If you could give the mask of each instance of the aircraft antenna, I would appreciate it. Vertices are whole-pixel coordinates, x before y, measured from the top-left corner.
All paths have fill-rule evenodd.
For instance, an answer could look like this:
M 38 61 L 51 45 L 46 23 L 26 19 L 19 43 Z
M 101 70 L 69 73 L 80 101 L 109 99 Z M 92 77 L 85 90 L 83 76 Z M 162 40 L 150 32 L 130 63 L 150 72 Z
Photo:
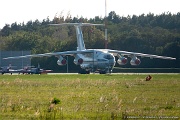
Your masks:
M 105 1 L 105 49 L 107 49 L 108 42 L 107 37 L 107 4 L 106 0 Z

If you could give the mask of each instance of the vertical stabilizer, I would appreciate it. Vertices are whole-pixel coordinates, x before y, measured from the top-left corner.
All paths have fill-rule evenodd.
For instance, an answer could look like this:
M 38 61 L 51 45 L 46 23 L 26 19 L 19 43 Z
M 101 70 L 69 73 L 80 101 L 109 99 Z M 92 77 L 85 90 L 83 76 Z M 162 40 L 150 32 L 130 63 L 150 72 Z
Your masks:
M 75 26 L 77 39 L 77 51 L 85 50 L 85 46 L 84 42 L 83 37 L 81 26 L 104 26 L 104 24 L 98 24 L 84 23 L 63 23 L 61 24 L 51 24 L 49 25 L 58 26 L 62 26 L 66 25 L 71 26 Z
M 81 26 L 77 25 L 76 27 L 75 25 L 76 30 L 77 42 L 77 51 L 85 50 L 85 46 L 84 42 L 83 37 Z

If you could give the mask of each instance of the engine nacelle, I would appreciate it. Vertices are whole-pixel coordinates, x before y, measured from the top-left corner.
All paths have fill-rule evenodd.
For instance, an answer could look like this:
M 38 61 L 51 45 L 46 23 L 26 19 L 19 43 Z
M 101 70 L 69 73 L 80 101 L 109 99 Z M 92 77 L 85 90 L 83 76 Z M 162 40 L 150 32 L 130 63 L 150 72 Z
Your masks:
M 79 65 L 83 63 L 83 59 L 79 57 L 77 57 L 74 59 L 74 63 L 77 65 Z
M 58 65 L 63 66 L 61 65 L 66 65 L 67 64 L 67 60 L 61 56 L 59 56 L 59 58 L 57 62 Z
M 123 65 L 127 64 L 127 60 L 128 61 L 126 57 L 122 57 L 118 59 L 117 62 L 119 65 Z
M 131 65 L 136 66 L 140 64 L 141 62 L 139 58 L 135 57 L 136 58 L 132 58 L 130 62 Z

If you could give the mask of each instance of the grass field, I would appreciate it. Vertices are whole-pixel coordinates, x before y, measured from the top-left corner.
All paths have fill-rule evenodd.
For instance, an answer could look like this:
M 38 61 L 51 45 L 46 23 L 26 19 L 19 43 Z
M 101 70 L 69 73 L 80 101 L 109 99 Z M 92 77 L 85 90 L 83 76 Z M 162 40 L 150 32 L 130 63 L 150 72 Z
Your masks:
M 149 118 L 160 119 L 158 118 L 179 119 L 180 117 L 180 74 L 171 75 L 163 74 L 154 74 L 151 81 L 145 81 L 146 75 L 121 75 L 123 74 L 115 75 L 107 75 L 92 74 L 88 75 L 0 75 L 0 119 L 33 119 L 37 120 L 46 119 L 111 119 L 122 119 L 130 118 L 142 119 Z M 52 104 L 51 101 L 55 98 L 60 100 L 60 104 Z

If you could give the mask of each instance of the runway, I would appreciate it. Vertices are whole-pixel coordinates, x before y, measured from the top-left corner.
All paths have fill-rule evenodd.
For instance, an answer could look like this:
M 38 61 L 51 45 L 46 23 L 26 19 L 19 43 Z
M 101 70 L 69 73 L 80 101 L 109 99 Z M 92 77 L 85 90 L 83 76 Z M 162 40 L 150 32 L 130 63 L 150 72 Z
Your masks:
M 165 74 L 172 75 L 179 75 L 180 73 L 109 73 L 105 74 L 100 74 L 103 75 L 161 75 Z M 49 73 L 45 74 L 40 74 L 43 75 L 76 75 L 74 74 L 81 75 L 89 75 L 90 74 L 85 74 L 73 73 Z M 13 73 L 12 75 L 41 75 L 39 74 L 23 74 Z M 90 73 L 91 76 L 92 75 L 99 75 L 99 73 Z M 11 75 L 10 73 L 6 73 L 3 75 Z M 2 75 L 1 73 L 0 75 Z
M 156 75 L 161 75 L 162 74 L 163 75 L 163 74 L 169 74 L 170 75 L 173 74 L 174 75 L 177 74 L 177 75 L 180 74 L 180 73 L 107 73 L 107 74 L 104 74 L 104 75 L 109 75 L 112 74 L 112 75 L 116 75 L 117 74 L 118 75 L 119 74 L 119 75 L 149 75 L 149 74 L 152 74 L 155 75 L 156 74 Z M 78 74 L 78 73 L 48 73 L 47 75 L 71 75 L 71 74 Z M 96 74 L 96 75 L 100 73 L 90 73 L 90 74 Z M 87 74 L 82 74 L 82 75 L 87 75 Z M 103 75 L 103 74 L 102 75 Z

